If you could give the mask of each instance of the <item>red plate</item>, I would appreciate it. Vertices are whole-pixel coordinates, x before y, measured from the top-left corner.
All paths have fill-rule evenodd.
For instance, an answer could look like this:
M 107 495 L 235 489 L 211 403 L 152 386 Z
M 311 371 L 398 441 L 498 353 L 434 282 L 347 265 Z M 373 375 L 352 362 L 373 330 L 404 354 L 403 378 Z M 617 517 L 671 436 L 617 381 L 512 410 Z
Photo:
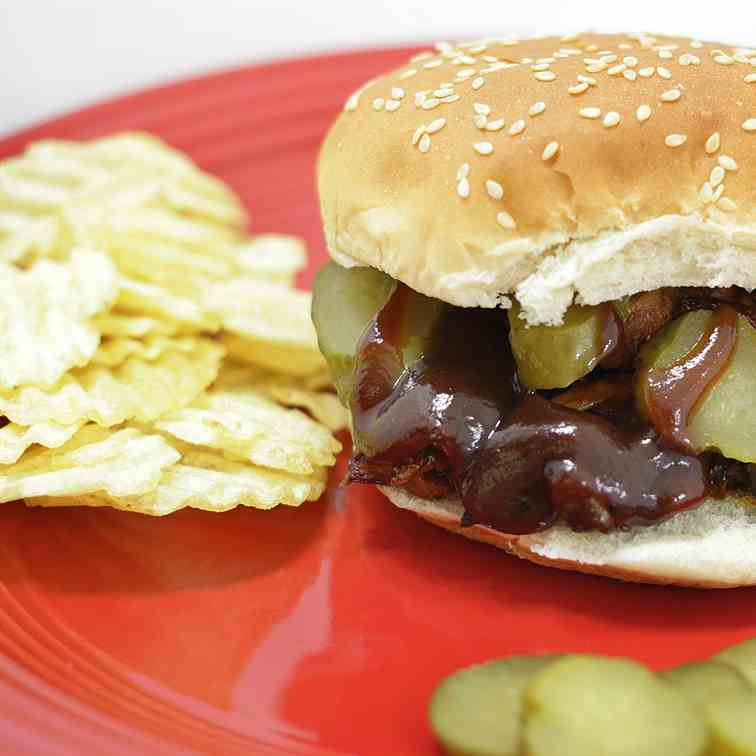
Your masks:
M 428 697 L 439 678 L 456 667 L 499 655 L 571 650 L 630 655 L 658 667 L 704 656 L 729 643 L 756 634 L 756 590 L 701 592 L 630 585 L 538 567 L 442 532 L 393 507 L 371 489 L 337 487 L 345 466 L 342 458 L 328 493 L 319 503 L 268 512 L 242 509 L 221 515 L 186 510 L 163 520 L 105 510 L 26 510 L 20 503 L 0 507 L 0 748 L 2 754 L 148 755 L 155 754 L 359 754 L 369 756 L 437 753 L 424 716 Z M 252 212 L 254 230 L 292 232 L 308 239 L 313 257 L 303 284 L 326 258 L 314 190 L 314 162 L 321 137 L 349 92 L 370 77 L 403 61 L 410 52 L 393 50 L 330 56 L 230 71 L 125 97 L 29 130 L 0 143 L 2 157 L 41 137 L 87 138 L 122 129 L 145 129 L 160 135 L 237 188 Z

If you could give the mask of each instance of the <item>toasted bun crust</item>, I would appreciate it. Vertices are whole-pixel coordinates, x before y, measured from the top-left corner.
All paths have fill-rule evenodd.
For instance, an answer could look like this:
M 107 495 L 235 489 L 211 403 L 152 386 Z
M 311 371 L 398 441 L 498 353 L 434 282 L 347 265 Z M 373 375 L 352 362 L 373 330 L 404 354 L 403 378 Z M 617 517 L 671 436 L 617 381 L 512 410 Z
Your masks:
M 666 521 L 647 527 L 638 527 L 609 534 L 597 533 L 577 533 L 561 525 L 540 533 L 526 536 L 508 535 L 484 526 L 460 527 L 461 506 L 457 502 L 422 500 L 396 488 L 380 487 L 381 491 L 398 507 L 409 510 L 436 525 L 474 540 L 486 542 L 524 559 L 552 567 L 605 576 L 626 581 L 700 588 L 726 588 L 756 585 L 756 499 L 747 496 L 718 500 L 708 500 L 697 508 L 680 513 Z
M 319 163 L 319 189 L 327 241 L 334 259 L 345 265 L 365 264 L 382 270 L 419 291 L 460 306 L 507 306 L 515 294 L 531 323 L 559 323 L 572 300 L 592 304 L 663 286 L 756 286 L 756 84 L 755 51 L 668 37 L 587 34 L 568 39 L 494 40 L 443 46 L 368 84 L 352 96 L 325 141 Z

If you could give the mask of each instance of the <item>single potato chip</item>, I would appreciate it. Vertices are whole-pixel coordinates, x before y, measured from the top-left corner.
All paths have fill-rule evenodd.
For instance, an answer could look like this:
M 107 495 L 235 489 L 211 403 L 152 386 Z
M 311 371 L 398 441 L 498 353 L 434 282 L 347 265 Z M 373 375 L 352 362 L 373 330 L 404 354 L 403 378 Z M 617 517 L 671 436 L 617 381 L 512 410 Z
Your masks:
M 48 421 L 68 425 L 89 420 L 105 426 L 113 426 L 132 418 L 142 422 L 149 422 L 166 413 L 190 404 L 216 377 L 223 354 L 223 348 L 209 339 L 198 338 L 191 354 L 171 349 L 152 361 L 131 357 L 114 369 L 93 365 L 75 370 L 68 374 L 53 388 L 45 390 L 34 387 L 25 387 L 8 392 L 0 392 L 0 412 L 14 422 L 25 426 Z
M 0 270 L 0 389 L 12 389 L 18 386 L 53 386 L 70 368 L 87 364 L 97 348 L 100 334 L 91 321 L 92 316 L 108 307 L 116 295 L 116 272 L 111 262 L 101 253 L 78 249 L 73 251 L 67 264 L 41 260 L 27 272 L 5 265 Z
M 306 266 L 306 248 L 304 242 L 297 237 L 275 234 L 262 234 L 252 238 L 237 249 L 238 260 L 243 272 L 255 277 L 284 284 L 293 287 L 296 274 Z
M 143 340 L 128 338 L 112 338 L 104 339 L 92 357 L 91 364 L 112 367 L 122 364 L 129 357 L 136 356 L 145 361 L 153 361 L 169 350 L 176 350 L 189 355 L 197 345 L 197 339 L 192 337 L 174 338 L 163 336 L 153 336 Z
M 67 426 L 54 423 L 40 423 L 28 427 L 11 423 L 0 428 L 0 465 L 11 465 L 18 461 L 28 448 L 34 445 L 40 445 L 50 449 L 59 448 L 71 439 L 78 431 L 82 427 L 82 423 Z
M 322 494 L 327 480 L 326 468 L 317 468 L 312 475 L 306 476 L 277 471 L 228 460 L 218 453 L 186 448 L 181 462 L 166 469 L 157 488 L 153 491 L 141 496 L 116 497 L 100 493 L 72 498 L 46 497 L 25 500 L 29 506 L 104 506 L 156 516 L 167 515 L 186 507 L 215 512 L 227 511 L 240 506 L 269 509 L 278 505 L 297 506 L 304 502 L 317 500 Z
M 349 419 L 349 413 L 339 400 L 335 393 L 312 391 L 291 386 L 277 385 L 272 382 L 265 386 L 264 391 L 273 399 L 284 406 L 304 409 L 316 420 L 335 432 L 348 427 Z
M 0 502 L 43 496 L 74 496 L 99 491 L 114 497 L 143 494 L 155 489 L 165 469 L 175 464 L 182 456 L 159 435 L 147 435 L 134 428 L 122 429 L 114 432 L 88 424 L 60 449 L 35 449 L 26 453 L 18 464 L 0 470 Z
M 200 396 L 190 406 L 165 415 L 157 420 L 154 427 L 188 443 L 218 449 L 227 458 L 294 473 L 309 474 L 317 467 L 332 466 L 342 445 L 323 426 L 297 410 L 285 409 L 269 399 L 261 392 L 250 386 L 234 392 L 212 390 Z

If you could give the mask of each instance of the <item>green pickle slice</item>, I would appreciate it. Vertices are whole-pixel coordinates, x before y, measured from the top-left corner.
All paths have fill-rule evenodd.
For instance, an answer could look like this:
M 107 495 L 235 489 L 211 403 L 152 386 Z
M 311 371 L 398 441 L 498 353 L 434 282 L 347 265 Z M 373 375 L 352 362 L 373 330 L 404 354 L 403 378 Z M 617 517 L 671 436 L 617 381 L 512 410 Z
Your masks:
M 724 696 L 748 692 L 751 687 L 744 675 L 735 668 L 719 661 L 714 660 L 687 664 L 660 673 L 661 678 L 674 686 L 692 702 L 699 706 L 704 707 Z
M 331 262 L 322 268 L 316 275 L 313 290 L 312 317 L 317 333 L 319 346 L 328 364 L 340 399 L 347 407 L 351 391 L 356 351 L 360 340 L 369 322 L 390 297 L 396 287 L 396 282 L 385 274 L 372 268 L 360 267 L 348 269 Z
M 565 388 L 590 373 L 603 357 L 602 337 L 605 324 L 605 317 L 601 307 L 573 305 L 569 308 L 561 326 L 529 326 L 520 316 L 521 308 L 515 303 L 508 313 L 510 328 L 510 342 L 517 366 L 518 375 L 522 384 L 529 389 L 546 389 Z
M 745 316 L 739 315 L 738 320 L 738 333 L 736 347 L 727 368 L 706 393 L 687 421 L 689 436 L 696 451 L 717 450 L 726 457 L 745 462 L 756 462 L 756 445 L 753 432 L 756 421 L 756 330 Z M 667 368 L 681 360 L 690 352 L 707 329 L 712 312 L 698 310 L 681 316 L 646 344 L 641 351 L 642 368 Z M 637 381 L 636 394 L 641 413 L 647 415 L 642 381 Z
M 752 686 L 756 687 L 756 638 L 753 638 L 726 648 L 715 656 L 714 660 L 718 661 L 731 666 L 738 670 L 750 683 Z
M 613 659 L 587 655 L 572 655 L 563 657 L 535 675 L 525 689 L 526 714 L 523 738 L 525 756 L 659 756 L 699 756 L 704 753 L 708 738 L 706 727 L 694 706 L 672 686 L 660 679 L 644 666 L 627 659 Z
M 457 756 L 517 756 L 521 751 L 522 691 L 531 678 L 558 657 L 552 656 L 516 656 L 465 668 L 446 678 L 435 690 L 430 701 L 429 714 L 432 728 L 448 753 Z
M 712 741 L 706 756 L 756 756 L 756 689 L 745 692 L 724 696 L 707 706 L 707 711 Z

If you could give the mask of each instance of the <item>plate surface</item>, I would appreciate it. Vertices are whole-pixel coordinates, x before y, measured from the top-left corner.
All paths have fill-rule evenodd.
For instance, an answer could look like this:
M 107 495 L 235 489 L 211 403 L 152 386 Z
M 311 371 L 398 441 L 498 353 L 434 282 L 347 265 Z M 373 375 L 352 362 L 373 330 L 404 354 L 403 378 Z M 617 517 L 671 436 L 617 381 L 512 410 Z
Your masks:
M 537 567 L 440 531 L 393 507 L 371 489 L 337 487 L 346 463 L 343 456 L 324 499 L 296 510 L 238 510 L 221 515 L 186 510 L 162 520 L 106 510 L 26 510 L 21 503 L 1 506 L 0 520 L 0 753 L 96 756 L 171 754 L 289 754 L 377 756 L 438 753 L 426 724 L 425 707 L 434 684 L 453 668 L 500 655 L 525 652 L 588 651 L 630 655 L 660 668 L 710 654 L 722 646 L 756 634 L 756 589 L 707 592 L 630 585 Z M 321 57 L 229 71 L 121 98 L 34 128 L 0 143 L 0 157 L 21 150 L 28 141 L 44 137 L 87 138 L 122 129 L 146 129 L 161 136 L 238 189 L 251 211 L 254 231 L 292 232 L 308 239 L 312 257 L 303 285 L 326 258 L 314 190 L 314 162 L 321 137 L 348 94 L 366 79 L 405 60 L 410 50 L 388 50 Z

